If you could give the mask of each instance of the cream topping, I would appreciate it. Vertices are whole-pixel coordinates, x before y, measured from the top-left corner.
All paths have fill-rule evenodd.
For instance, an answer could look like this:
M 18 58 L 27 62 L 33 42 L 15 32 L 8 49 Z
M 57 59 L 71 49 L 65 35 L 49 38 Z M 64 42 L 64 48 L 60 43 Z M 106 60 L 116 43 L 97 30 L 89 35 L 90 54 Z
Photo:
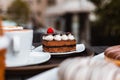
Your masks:
M 69 40 L 74 40 L 75 39 L 73 35 L 71 34 L 69 34 L 68 37 Z
M 68 40 L 68 36 L 64 34 L 64 35 L 61 36 L 61 39 L 64 40 Z
M 45 36 L 43 36 L 42 39 L 45 40 Z
M 61 37 L 59 33 L 58 35 L 56 35 L 54 36 L 54 40 L 61 41 Z
M 63 40 L 75 40 L 75 37 L 71 34 L 66 35 L 66 34 L 61 35 L 59 34 L 55 34 L 54 36 L 51 34 L 49 34 L 42 37 L 43 40 L 53 41 L 52 40 L 60 41 Z
M 46 35 L 48 36 L 43 36 L 43 39 L 48 41 L 52 41 L 54 39 L 53 35 Z

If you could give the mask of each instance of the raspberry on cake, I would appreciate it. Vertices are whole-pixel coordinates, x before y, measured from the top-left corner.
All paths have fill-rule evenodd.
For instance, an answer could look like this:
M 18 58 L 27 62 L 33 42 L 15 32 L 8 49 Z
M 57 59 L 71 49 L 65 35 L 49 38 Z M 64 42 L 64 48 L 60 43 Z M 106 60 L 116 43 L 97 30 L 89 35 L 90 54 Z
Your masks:
M 54 30 L 51 26 L 49 29 L 48 27 L 47 33 L 50 34 L 54 33 Z
M 42 39 L 43 51 L 46 52 L 57 53 L 66 52 L 75 51 L 76 49 L 76 41 L 74 36 L 72 35 L 74 34 L 69 33 L 65 33 L 61 34 L 57 33 L 55 34 L 53 29 L 51 28 L 50 27 L 47 31 L 47 34 L 44 35 Z

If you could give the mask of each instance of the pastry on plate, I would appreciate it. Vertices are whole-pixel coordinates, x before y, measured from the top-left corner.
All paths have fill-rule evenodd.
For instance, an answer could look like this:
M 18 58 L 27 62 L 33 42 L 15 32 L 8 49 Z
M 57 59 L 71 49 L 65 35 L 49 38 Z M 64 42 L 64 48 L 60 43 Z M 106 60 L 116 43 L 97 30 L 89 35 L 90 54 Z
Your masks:
M 119 66 L 120 66 L 120 45 L 116 45 L 114 46 L 108 47 L 105 51 L 104 53 L 105 57 L 106 60 L 114 63 Z

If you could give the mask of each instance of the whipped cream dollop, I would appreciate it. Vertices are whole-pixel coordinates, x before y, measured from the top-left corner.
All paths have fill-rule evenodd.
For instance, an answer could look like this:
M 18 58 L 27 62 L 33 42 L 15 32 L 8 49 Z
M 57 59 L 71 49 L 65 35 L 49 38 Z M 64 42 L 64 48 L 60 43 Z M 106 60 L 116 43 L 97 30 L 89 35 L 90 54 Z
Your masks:
M 43 40 L 52 41 L 54 39 L 53 35 L 46 35 L 48 36 L 43 36 Z
M 59 33 L 58 35 L 56 35 L 54 36 L 54 40 L 61 41 L 61 37 Z
M 45 35 L 41 38 L 44 40 L 50 41 L 54 40 L 58 41 L 65 40 L 75 40 L 75 37 L 71 34 L 67 34 L 69 35 L 65 34 L 61 34 L 63 35 L 58 34 L 52 35 L 54 34 L 47 34 L 49 35 Z
M 71 34 L 69 34 L 68 37 L 69 40 L 74 40 L 75 39 L 73 35 Z
M 68 36 L 64 34 L 61 36 L 62 41 L 63 40 L 68 40 Z

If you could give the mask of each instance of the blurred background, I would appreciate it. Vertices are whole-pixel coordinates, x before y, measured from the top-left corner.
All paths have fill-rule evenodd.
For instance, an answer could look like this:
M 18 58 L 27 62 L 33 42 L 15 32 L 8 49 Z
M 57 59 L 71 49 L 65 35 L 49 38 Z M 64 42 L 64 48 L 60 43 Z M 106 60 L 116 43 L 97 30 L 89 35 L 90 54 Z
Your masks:
M 48 27 L 52 27 L 58 32 L 72 32 L 75 36 L 77 40 L 77 43 L 84 43 L 88 45 L 95 46 L 100 45 L 115 45 L 120 44 L 120 17 L 119 19 L 120 11 L 120 0 L 0 0 L 0 16 L 2 19 L 3 26 L 22 26 L 27 29 L 33 29 L 34 31 L 34 37 L 33 41 L 34 43 L 42 41 L 41 40 L 41 38 L 42 34 L 46 33 L 46 31 Z

